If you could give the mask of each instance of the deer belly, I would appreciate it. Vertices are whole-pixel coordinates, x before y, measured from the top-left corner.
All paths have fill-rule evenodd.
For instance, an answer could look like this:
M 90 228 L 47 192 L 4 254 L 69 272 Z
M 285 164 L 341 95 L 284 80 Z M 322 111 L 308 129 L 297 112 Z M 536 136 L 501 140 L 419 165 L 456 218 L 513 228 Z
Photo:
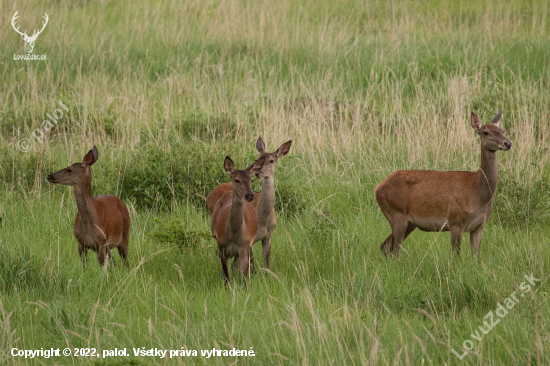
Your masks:
M 441 231 L 449 231 L 448 221 L 446 217 L 442 217 L 440 218 L 409 218 L 409 221 L 422 231 L 432 232 Z

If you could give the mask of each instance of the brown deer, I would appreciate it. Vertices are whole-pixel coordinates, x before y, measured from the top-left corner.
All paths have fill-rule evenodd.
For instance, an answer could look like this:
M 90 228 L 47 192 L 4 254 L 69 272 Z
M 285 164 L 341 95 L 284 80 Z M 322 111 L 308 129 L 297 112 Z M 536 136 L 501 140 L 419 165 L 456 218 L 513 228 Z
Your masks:
M 497 187 L 498 175 L 496 152 L 510 150 L 513 143 L 503 135 L 503 131 L 499 126 L 501 110 L 491 123 L 482 126 L 477 116 L 472 111 L 471 118 L 471 126 L 480 137 L 481 143 L 481 169 L 475 172 L 455 171 L 410 170 L 395 171 L 375 188 L 377 202 L 390 224 L 392 232 L 380 247 L 383 254 L 398 254 L 404 240 L 415 228 L 428 232 L 450 231 L 452 250 L 459 255 L 463 232 L 470 232 L 471 252 L 473 256 L 478 255 L 483 229 L 493 210 L 492 200 Z
M 231 176 L 232 190 L 225 195 L 231 195 L 231 199 L 220 199 L 215 206 L 212 213 L 211 230 L 217 242 L 224 277 L 228 286 L 230 282 L 229 269 L 229 259 L 233 257 L 238 263 L 243 275 L 245 285 L 250 263 L 250 255 L 258 227 L 258 218 L 256 210 L 252 203 L 254 196 L 251 187 L 251 175 L 260 171 L 264 165 L 265 158 L 257 159 L 254 163 L 244 170 L 235 170 L 233 162 L 227 155 L 224 162 L 224 169 Z
M 78 243 L 79 253 L 84 263 L 86 262 L 88 249 L 95 251 L 100 265 L 104 266 L 106 257 L 110 259 L 110 250 L 116 247 L 125 266 L 128 266 L 127 258 L 130 228 L 130 218 L 128 210 L 123 201 L 116 196 L 106 195 L 91 197 L 91 184 L 92 178 L 90 168 L 98 159 L 98 151 L 96 146 L 85 155 L 82 163 L 77 163 L 51 174 L 46 178 L 49 183 L 73 186 L 74 193 L 78 210 L 73 231 Z
M 278 159 L 288 154 L 292 141 L 288 141 L 282 145 L 273 153 L 266 152 L 266 147 L 263 140 L 260 136 L 256 143 L 256 148 L 259 154 L 259 158 L 265 157 L 265 163 L 261 171 L 255 175 L 262 179 L 262 192 L 254 192 L 255 198 L 253 203 L 257 210 L 259 222 L 259 226 L 254 243 L 262 240 L 262 250 L 265 265 L 268 269 L 270 262 L 271 240 L 271 236 L 277 224 L 276 213 L 274 209 L 275 201 L 274 172 Z M 207 197 L 207 205 L 208 211 L 212 214 L 213 209 L 217 202 L 223 197 L 229 199 L 230 195 L 224 197 L 224 195 L 232 190 L 232 182 L 219 184 Z M 254 270 L 253 256 L 251 252 L 251 261 L 252 269 Z

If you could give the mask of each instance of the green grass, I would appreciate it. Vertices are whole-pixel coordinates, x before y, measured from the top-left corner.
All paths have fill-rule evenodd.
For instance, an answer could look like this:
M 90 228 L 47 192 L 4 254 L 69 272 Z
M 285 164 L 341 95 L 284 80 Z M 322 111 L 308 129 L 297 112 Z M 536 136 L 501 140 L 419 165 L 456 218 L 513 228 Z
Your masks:
M 22 38 L 8 28 L 2 35 L 0 82 L 0 364 L 19 365 L 279 364 L 284 365 L 542 365 L 550 363 L 550 308 L 548 300 L 550 188 L 550 40 L 549 5 L 542 1 L 284 1 L 213 1 L 25 2 L 16 8 L 0 2 L 2 23 L 8 26 L 15 11 L 19 10 L 22 29 L 36 27 L 45 11 L 51 20 L 36 42 L 34 53 L 48 55 L 48 61 L 13 61 L 13 55 L 24 53 Z M 473 109 L 486 123 L 500 110 L 513 150 L 498 153 L 500 178 L 494 213 L 484 231 L 479 261 L 470 256 L 469 236 L 464 234 L 461 257 L 452 257 L 449 234 L 414 232 L 405 242 L 400 257 L 385 261 L 378 247 L 391 231 L 374 198 L 374 187 L 395 169 L 477 170 L 479 163 L 479 142 L 469 125 L 468 115 Z M 271 270 L 257 270 L 245 290 L 236 280 L 231 288 L 225 287 L 203 199 L 214 186 L 226 179 L 222 159 L 228 153 L 240 169 L 255 158 L 254 143 L 261 135 L 270 151 L 292 138 L 291 153 L 279 161 L 276 174 L 278 222 L 273 238 Z M 81 264 L 72 230 L 77 208 L 71 188 L 47 185 L 44 176 L 80 160 L 95 143 L 100 157 L 93 169 L 93 194 L 117 194 L 129 205 L 132 222 L 128 270 L 121 267 L 119 257 L 107 271 L 98 266 L 92 251 L 87 267 Z M 11 356 L 11 349 L 53 348 L 127 349 L 131 357 L 95 358 L 68 357 L 27 359 Z M 542 280 L 479 342 L 471 338 L 488 313 L 506 300 L 531 273 Z M 70 110 L 40 145 L 36 140 L 28 153 L 17 147 L 56 107 L 61 100 Z M 198 350 L 199 357 L 167 360 L 133 356 L 133 347 Z M 256 357 L 200 357 L 200 350 L 252 348 Z M 470 338 L 475 347 L 460 361 L 450 349 L 463 353 L 462 343 Z M 259 244 L 254 255 L 263 267 Z

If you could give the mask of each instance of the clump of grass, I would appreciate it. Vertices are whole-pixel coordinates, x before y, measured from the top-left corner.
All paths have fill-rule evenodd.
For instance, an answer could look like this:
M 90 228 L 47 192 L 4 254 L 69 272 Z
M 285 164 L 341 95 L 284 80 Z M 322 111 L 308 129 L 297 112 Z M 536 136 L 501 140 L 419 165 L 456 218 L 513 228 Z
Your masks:
M 173 142 L 168 149 L 157 145 L 148 145 L 141 148 L 131 157 L 127 169 L 122 173 L 121 198 L 133 201 L 136 207 L 144 209 L 156 208 L 161 209 L 167 209 L 175 201 L 185 201 L 200 208 L 205 208 L 205 198 L 210 191 L 219 184 L 227 180 L 226 173 L 223 169 L 223 159 L 229 149 L 212 146 L 197 141 L 185 142 Z M 240 151 L 232 156 L 236 161 L 253 161 L 254 157 L 249 153 L 244 160 Z
M 6 148 L 0 148 L 0 177 L 3 182 L 2 188 L 8 190 L 13 190 L 17 192 L 24 193 L 40 189 L 45 176 L 50 170 L 53 171 L 51 160 L 44 154 L 33 152 L 24 153 Z
M 550 182 L 543 177 L 527 182 L 524 180 L 518 181 L 511 177 L 506 175 L 502 175 L 498 188 L 494 215 L 499 218 L 502 225 L 515 227 L 520 226 L 543 225 L 547 224 L 550 217 L 550 203 L 548 200 L 548 192 L 550 192 Z
M 224 146 L 216 146 L 194 141 L 184 142 L 173 142 L 168 149 L 155 145 L 148 145 L 138 149 L 135 154 L 131 156 L 127 169 L 121 173 L 121 198 L 132 201 L 137 208 L 144 209 L 156 208 L 163 210 L 167 209 L 176 201 L 180 202 L 185 201 L 201 209 L 205 209 L 205 198 L 218 184 L 228 181 L 228 177 L 223 168 L 224 157 L 229 154 L 243 169 L 256 158 L 253 149 L 244 149 L 241 145 L 231 144 Z M 304 189 L 298 181 L 283 178 L 277 181 L 276 192 L 276 210 L 286 215 L 292 215 L 301 212 L 305 206 Z M 259 185 L 255 182 L 255 188 L 259 189 Z
M 212 235 L 205 231 L 191 230 L 187 229 L 183 223 L 178 219 L 174 219 L 167 223 L 161 222 L 158 219 L 154 219 L 157 225 L 152 231 L 148 233 L 149 236 L 161 243 L 165 243 L 178 246 L 181 250 L 185 248 L 192 249 L 196 249 L 199 245 L 201 243 L 212 239 Z

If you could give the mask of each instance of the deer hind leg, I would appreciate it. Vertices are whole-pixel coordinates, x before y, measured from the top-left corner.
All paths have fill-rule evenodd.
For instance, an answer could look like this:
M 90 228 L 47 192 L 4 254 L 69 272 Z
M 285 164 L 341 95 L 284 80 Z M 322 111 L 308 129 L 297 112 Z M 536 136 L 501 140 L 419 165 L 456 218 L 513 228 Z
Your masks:
M 411 223 L 404 217 L 399 220 L 395 220 L 392 224 L 392 240 L 390 244 L 390 254 L 397 256 L 402 246 L 404 240 L 416 227 Z
M 117 246 L 117 249 L 122 261 L 124 267 L 128 268 L 129 267 L 127 258 L 128 252 L 128 244 L 127 242 L 125 243 L 123 238 L 123 242 Z
M 380 246 L 380 249 L 385 258 L 388 254 L 390 254 L 392 246 L 393 238 L 393 234 L 394 233 L 390 234 Z
M 452 226 L 451 228 L 450 226 L 451 238 L 451 242 L 452 250 L 456 256 L 460 256 L 460 250 L 463 231 L 461 226 Z
M 476 256 L 479 257 L 479 250 L 481 243 L 482 235 L 484 227 L 485 226 L 481 226 L 470 232 L 470 236 L 471 252 L 472 256 Z

